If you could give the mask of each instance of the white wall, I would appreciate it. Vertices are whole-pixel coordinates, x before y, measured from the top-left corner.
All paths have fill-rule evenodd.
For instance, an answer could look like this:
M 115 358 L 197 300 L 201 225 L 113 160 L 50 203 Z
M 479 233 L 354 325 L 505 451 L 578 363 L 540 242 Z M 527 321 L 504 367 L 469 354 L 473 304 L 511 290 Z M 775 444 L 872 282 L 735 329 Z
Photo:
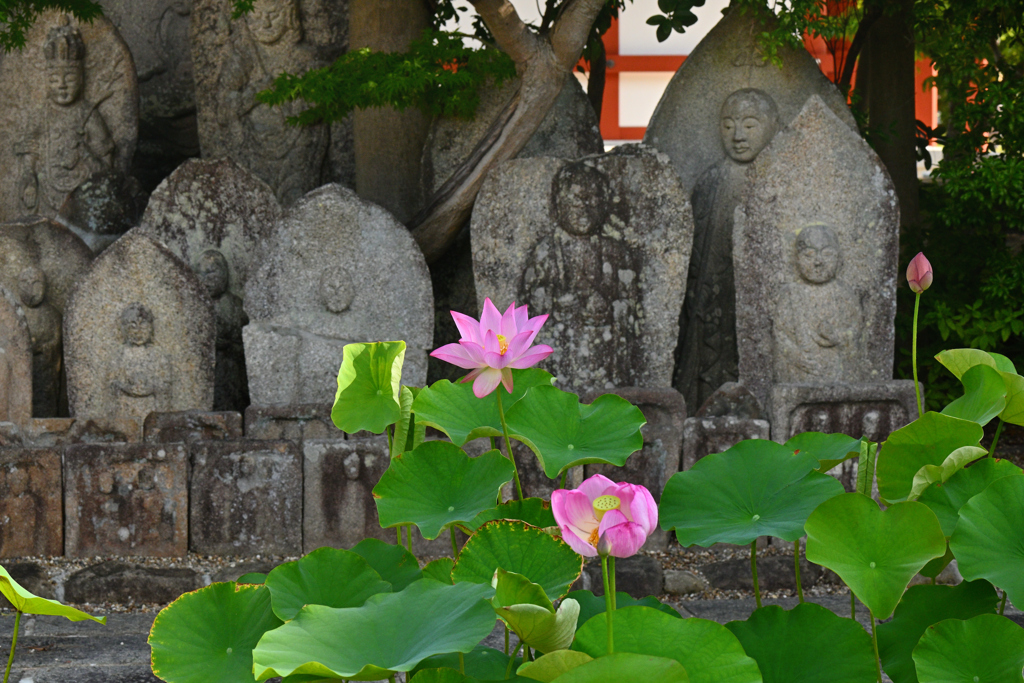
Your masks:
M 659 13 L 657 0 L 632 0 L 620 17 L 620 53 L 624 55 L 687 55 L 706 34 L 721 18 L 723 9 L 729 4 L 729 0 L 707 0 L 703 7 L 694 8 L 693 12 L 698 18 L 697 23 L 690 27 L 682 34 L 673 32 L 665 42 L 659 43 L 656 37 L 656 27 L 645 23 L 648 18 Z

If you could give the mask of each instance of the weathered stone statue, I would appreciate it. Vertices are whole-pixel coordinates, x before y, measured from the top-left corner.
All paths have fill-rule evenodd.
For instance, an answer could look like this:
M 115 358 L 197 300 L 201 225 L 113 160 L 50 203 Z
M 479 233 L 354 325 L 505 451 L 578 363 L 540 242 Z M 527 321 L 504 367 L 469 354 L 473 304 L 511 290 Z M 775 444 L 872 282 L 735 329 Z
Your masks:
M 167 412 L 173 403 L 172 369 L 167 355 L 154 345 L 154 318 L 152 312 L 140 303 L 131 303 L 120 315 L 119 323 L 123 344 L 121 351 L 109 368 L 110 387 L 117 410 L 116 415 L 143 419 L 152 412 Z
M 227 261 L 222 253 L 214 249 L 208 249 L 202 253 L 193 268 L 213 302 L 216 321 L 216 353 L 214 411 L 244 409 L 248 404 L 248 390 L 242 336 L 242 329 L 248 322 L 241 299 L 230 291 L 229 269 Z
M 745 88 L 730 94 L 721 106 L 720 135 L 725 158 L 705 171 L 698 180 L 692 195 L 695 219 L 694 244 L 681 323 L 681 343 L 677 349 L 676 385 L 681 387 L 689 405 L 700 405 L 724 383 L 736 380 L 738 375 L 735 299 L 732 253 L 733 214 L 746 184 L 746 169 L 780 128 L 778 110 L 771 97 L 759 89 Z
M 32 360 L 31 339 L 22 309 L 12 295 L 0 286 L 0 422 L 12 422 L 18 425 L 25 425 L 32 418 Z
M 61 377 L 63 342 L 61 313 L 48 299 L 46 274 L 38 267 L 27 267 L 19 274 L 19 298 L 22 303 L 31 336 L 33 363 L 33 415 L 37 417 L 52 417 L 58 414 L 61 385 Z

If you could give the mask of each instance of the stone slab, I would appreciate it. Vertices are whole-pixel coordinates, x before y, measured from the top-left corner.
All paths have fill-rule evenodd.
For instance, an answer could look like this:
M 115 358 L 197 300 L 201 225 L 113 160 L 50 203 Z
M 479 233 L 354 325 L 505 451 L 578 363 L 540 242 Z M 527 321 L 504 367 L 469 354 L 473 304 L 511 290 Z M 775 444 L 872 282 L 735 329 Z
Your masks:
M 772 388 L 767 408 L 772 422 L 772 439 L 782 444 L 793 435 L 806 431 L 818 431 L 828 433 L 842 433 L 857 438 L 864 436 L 876 442 L 884 441 L 891 432 L 904 426 L 917 418 L 916 398 L 912 380 L 893 380 L 882 383 L 856 383 L 827 386 L 818 385 L 778 384 Z
M 147 443 L 172 443 L 176 442 L 191 443 L 197 441 L 239 439 L 243 438 L 243 418 L 241 413 L 228 411 L 222 412 L 185 411 L 169 413 L 149 413 L 143 426 L 143 440 Z
M 52 448 L 81 443 L 99 444 L 104 443 L 136 443 L 142 441 L 142 424 L 138 419 L 127 417 L 97 417 L 93 418 L 34 418 L 23 431 L 26 441 L 38 447 Z
M 62 497 L 61 460 L 60 452 L 54 449 L 0 448 L 0 557 L 41 556 L 62 555 L 64 551 Z
M 65 553 L 73 558 L 101 555 L 182 557 L 188 551 L 188 455 L 184 444 L 107 444 L 103 445 L 80 444 L 66 447 L 64 457 L 64 483 Z
M 753 584 L 749 558 L 726 560 L 698 567 L 711 587 L 724 590 L 753 590 Z M 793 591 L 796 587 L 794 557 L 784 556 L 758 557 L 757 562 L 759 588 L 763 591 L 788 589 Z M 822 574 L 822 568 L 801 558 L 801 585 L 805 588 L 814 585 Z
M 287 440 L 300 443 L 310 439 L 343 439 L 344 435 L 333 423 L 331 416 L 332 403 L 282 406 L 249 406 L 245 412 L 245 438 L 263 440 Z
M 303 485 L 302 457 L 298 445 L 285 441 L 201 441 L 191 445 L 190 522 L 190 549 L 196 553 L 214 555 L 299 555 L 302 549 Z
M 183 594 L 201 587 L 202 581 L 196 571 L 186 567 L 148 567 L 115 560 L 109 560 L 82 569 L 70 575 L 64 583 L 64 600 L 70 603 L 85 604 L 117 603 L 130 606 L 148 604 L 165 605 L 175 600 Z
M 660 596 L 664 591 L 664 573 L 660 563 L 657 559 L 648 555 L 640 554 L 627 558 L 620 558 L 615 561 L 616 581 L 616 592 L 624 592 L 637 599 L 649 596 Z M 584 570 L 589 576 L 590 589 L 595 595 L 604 596 L 600 561 L 591 561 L 584 565 Z
M 33 405 L 33 365 L 31 337 L 23 309 L 10 293 L 0 286 L 0 422 L 11 423 L 16 426 L 25 425 L 31 418 Z
M 696 417 L 685 420 L 683 431 L 683 446 L 682 469 L 687 471 L 700 459 L 710 454 L 723 452 L 741 441 L 751 439 L 768 439 L 771 434 L 770 423 L 766 420 L 745 418 L 733 416 L 723 417 Z

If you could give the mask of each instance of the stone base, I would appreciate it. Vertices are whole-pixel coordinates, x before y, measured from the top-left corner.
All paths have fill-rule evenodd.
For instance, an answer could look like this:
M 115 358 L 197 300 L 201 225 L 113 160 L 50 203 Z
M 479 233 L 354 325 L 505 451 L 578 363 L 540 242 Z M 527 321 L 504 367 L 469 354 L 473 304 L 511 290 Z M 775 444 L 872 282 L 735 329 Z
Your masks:
M 146 443 L 173 443 L 177 442 L 190 443 L 200 441 L 241 439 L 243 435 L 243 418 L 241 413 L 231 412 L 184 411 L 167 413 L 150 413 L 145 420 L 143 427 L 143 438 Z
M 768 439 L 770 435 L 770 426 L 766 420 L 728 416 L 723 417 L 698 417 L 686 419 L 683 428 L 683 455 L 682 470 L 689 470 L 698 460 L 710 454 L 724 452 L 741 441 L 751 439 Z
M 277 440 L 288 440 L 300 443 L 308 439 L 343 439 L 345 434 L 335 427 L 331 418 L 332 404 L 301 404 L 285 406 L 249 406 L 245 412 L 245 434 L 248 439 Z
M 2 448 L 0 452 L 0 557 L 51 556 L 62 554 L 64 549 L 62 507 L 61 457 L 58 449 Z
M 94 418 L 34 418 L 21 430 L 25 443 L 38 447 L 51 448 L 80 443 L 92 444 L 115 443 L 136 443 L 142 441 L 142 426 L 139 420 L 129 417 L 98 417 Z
M 887 382 L 826 385 L 792 384 L 777 384 L 771 388 L 767 409 L 771 419 L 773 440 L 783 443 L 796 434 L 808 431 L 846 434 L 855 438 L 865 437 L 876 442 L 884 441 L 890 433 L 904 426 L 917 418 L 916 400 L 913 381 L 908 380 L 892 380 Z

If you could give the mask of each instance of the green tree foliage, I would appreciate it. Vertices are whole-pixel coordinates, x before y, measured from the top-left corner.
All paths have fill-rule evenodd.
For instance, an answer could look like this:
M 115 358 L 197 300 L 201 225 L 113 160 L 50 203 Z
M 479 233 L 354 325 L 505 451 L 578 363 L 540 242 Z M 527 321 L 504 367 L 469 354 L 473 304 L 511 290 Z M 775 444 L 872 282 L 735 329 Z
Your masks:
M 101 6 L 91 0 L 0 0 L 0 50 L 6 52 L 23 47 L 25 43 L 25 33 L 32 25 L 41 13 L 51 10 L 58 10 L 66 12 L 81 20 L 90 20 L 102 14 Z

